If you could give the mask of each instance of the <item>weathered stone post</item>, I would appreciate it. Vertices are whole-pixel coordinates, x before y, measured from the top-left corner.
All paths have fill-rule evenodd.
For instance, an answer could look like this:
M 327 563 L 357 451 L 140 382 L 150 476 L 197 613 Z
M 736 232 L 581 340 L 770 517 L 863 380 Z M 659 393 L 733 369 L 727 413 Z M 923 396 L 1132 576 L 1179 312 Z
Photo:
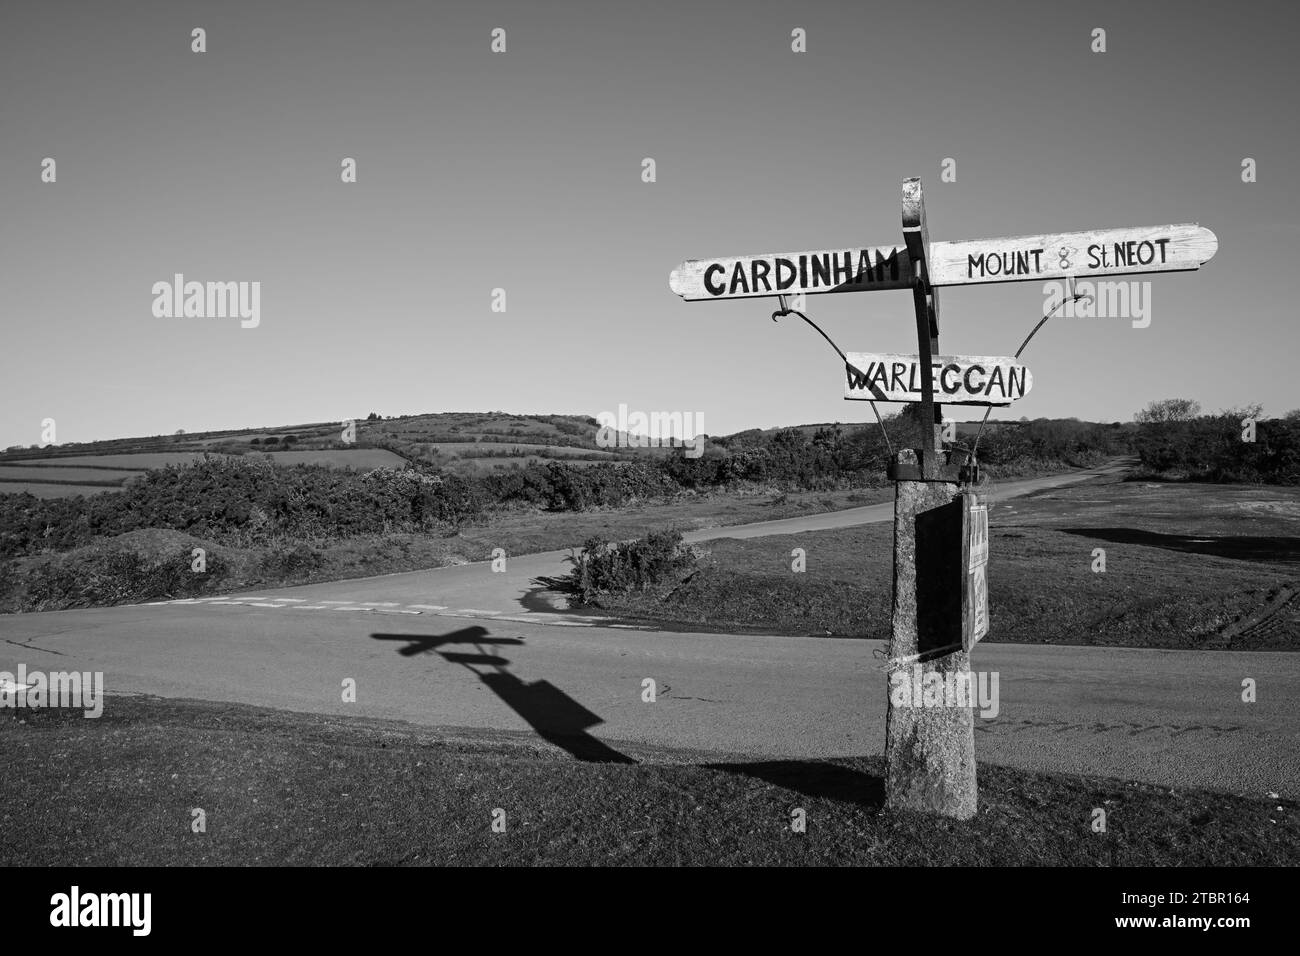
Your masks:
M 960 540 L 962 513 L 958 484 L 945 481 L 896 480 L 892 633 L 888 655 L 889 701 L 886 718 L 886 805 L 891 808 L 923 811 L 964 820 L 974 816 L 978 807 L 972 709 L 944 699 L 938 706 L 926 706 L 926 682 L 938 679 L 946 686 L 969 679 L 969 655 L 961 647 L 962 551 L 953 544 Z M 898 470 L 917 467 L 916 453 L 907 448 L 896 455 Z M 901 680 L 909 685 L 905 694 L 897 692 Z

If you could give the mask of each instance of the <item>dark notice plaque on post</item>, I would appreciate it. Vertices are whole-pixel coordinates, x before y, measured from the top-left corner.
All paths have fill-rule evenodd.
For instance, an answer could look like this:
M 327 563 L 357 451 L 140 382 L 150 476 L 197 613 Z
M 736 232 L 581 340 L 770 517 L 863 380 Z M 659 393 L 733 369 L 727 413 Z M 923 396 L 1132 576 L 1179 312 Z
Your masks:
M 915 517 L 915 578 L 917 629 L 917 652 L 925 656 L 958 649 L 969 652 L 977 642 L 987 635 L 989 627 L 989 606 L 986 572 L 988 557 L 988 503 L 984 495 L 969 490 L 958 493 L 948 504 L 930 508 Z

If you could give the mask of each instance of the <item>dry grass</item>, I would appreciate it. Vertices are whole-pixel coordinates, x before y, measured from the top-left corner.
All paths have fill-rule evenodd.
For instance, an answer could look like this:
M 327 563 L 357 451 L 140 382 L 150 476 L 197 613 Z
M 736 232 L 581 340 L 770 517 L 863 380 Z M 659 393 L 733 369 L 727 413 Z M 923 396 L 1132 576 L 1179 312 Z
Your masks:
M 882 810 L 879 758 L 820 761 L 719 762 L 689 765 L 654 762 L 586 763 L 501 740 L 450 743 L 440 733 L 398 723 L 306 716 L 234 705 L 110 697 L 100 719 L 47 711 L 0 712 L 0 746 L 6 755 L 6 772 L 0 779 L 0 864 L 88 865 L 695 865 L 1294 866 L 1300 846 L 1296 803 L 1197 791 L 1177 791 L 1113 780 L 980 767 L 981 808 L 974 820 L 962 823 Z M 792 832 L 792 810 L 806 811 L 806 833 Z M 1106 833 L 1091 829 L 1096 808 L 1106 809 Z M 505 810 L 506 832 L 492 832 L 493 810 Z M 192 832 L 195 808 L 204 810 L 207 832 Z
M 1107 478 L 996 504 L 990 518 L 990 641 L 1174 648 L 1289 650 L 1300 646 L 1300 489 L 1199 485 L 1146 485 Z M 601 599 L 602 610 L 665 626 L 888 638 L 892 583 L 892 524 L 885 523 L 858 528 L 738 541 L 712 541 L 702 571 L 668 596 L 634 595 Z M 791 572 L 791 550 L 797 547 L 807 552 L 807 573 Z M 1095 548 L 1105 550 L 1105 573 L 1093 572 Z

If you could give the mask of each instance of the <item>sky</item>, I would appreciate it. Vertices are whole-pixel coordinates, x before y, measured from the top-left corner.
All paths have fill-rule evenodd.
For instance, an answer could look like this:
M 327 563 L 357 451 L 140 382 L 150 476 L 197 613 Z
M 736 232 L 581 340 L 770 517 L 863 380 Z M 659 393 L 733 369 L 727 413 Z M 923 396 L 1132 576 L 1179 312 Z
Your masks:
M 843 366 L 824 341 L 794 316 L 772 322 L 773 299 L 683 303 L 668 287 L 668 274 L 683 259 L 899 243 L 901 180 L 922 177 L 932 241 L 1199 221 L 1218 235 L 1219 253 L 1199 271 L 1127 278 L 1150 283 L 1150 326 L 1123 317 L 1052 319 L 1023 355 L 1035 382 L 1029 396 L 995 415 L 1125 421 L 1150 400 L 1187 395 L 1211 411 L 1259 402 L 1272 415 L 1300 406 L 1292 371 L 1300 344 L 1289 282 L 1300 237 L 1294 4 L 1104 3 L 426 2 L 3 2 L 0 19 L 0 446 L 41 443 L 44 419 L 55 419 L 58 442 L 442 411 L 587 414 L 628 409 L 688 413 L 709 434 L 808 422 L 873 420 L 866 403 L 843 401 Z M 1010 356 L 1046 307 L 1042 284 L 1030 281 L 941 290 L 941 352 Z M 916 352 L 910 292 L 872 291 L 807 298 L 807 311 L 845 351 Z M 179 272 L 190 282 L 260 282 L 260 321 L 156 315 L 154 286 Z M 343 158 L 356 159 L 356 183 L 341 182 Z M 1245 157 L 1257 161 L 1257 182 L 1241 181 Z M 191 50 L 193 28 L 206 30 L 206 53 Z M 1106 30 L 1106 52 L 1092 52 L 1094 28 Z M 791 51 L 794 29 L 806 30 L 806 52 Z M 506 52 L 491 51 L 495 28 L 505 29 Z M 56 181 L 41 181 L 45 158 L 55 159 Z M 955 159 L 955 182 L 941 181 L 944 159 Z M 655 182 L 643 182 L 643 159 L 654 159 Z

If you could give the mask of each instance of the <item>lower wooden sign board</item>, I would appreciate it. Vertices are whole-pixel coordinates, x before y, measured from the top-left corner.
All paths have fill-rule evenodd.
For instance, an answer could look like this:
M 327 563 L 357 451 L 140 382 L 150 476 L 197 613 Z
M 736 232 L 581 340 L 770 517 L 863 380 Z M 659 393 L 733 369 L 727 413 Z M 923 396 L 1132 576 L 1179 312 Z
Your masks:
M 988 541 L 988 507 L 986 497 L 976 493 L 965 493 L 961 495 L 962 501 L 963 582 L 962 589 L 962 648 L 968 653 L 980 639 L 987 635 L 989 626 L 989 607 L 987 583 Z
M 1030 370 L 1013 358 L 978 356 L 935 356 L 931 363 L 934 400 L 938 404 L 1004 406 L 1023 397 L 1033 385 Z M 846 355 L 848 370 L 844 398 L 851 400 L 868 400 L 892 402 L 918 402 L 922 400 L 923 367 L 917 355 L 882 354 L 851 352 Z

